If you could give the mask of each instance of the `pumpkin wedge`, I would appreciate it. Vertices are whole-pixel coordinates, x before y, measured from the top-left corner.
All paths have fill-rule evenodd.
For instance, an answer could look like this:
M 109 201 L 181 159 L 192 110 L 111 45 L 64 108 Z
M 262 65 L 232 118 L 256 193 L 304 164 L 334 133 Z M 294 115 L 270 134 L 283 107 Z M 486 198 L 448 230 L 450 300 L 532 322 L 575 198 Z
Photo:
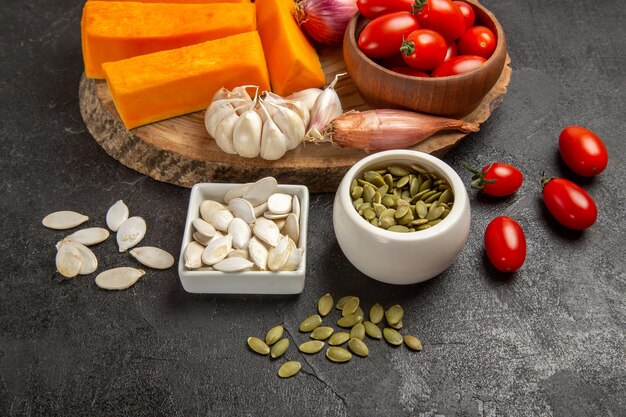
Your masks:
M 87 0 L 90 1 L 123 1 L 127 2 L 130 1 L 146 3 L 167 3 L 190 4 L 216 3 L 250 3 L 250 0 Z
M 109 1 L 88 1 L 84 6 L 81 24 L 83 56 L 87 78 L 105 78 L 101 64 L 159 51 L 173 49 L 227 36 L 256 30 L 255 8 L 251 3 L 181 4 L 168 4 Z
M 259 85 L 259 91 L 269 90 L 269 78 L 260 38 L 257 31 L 240 34 L 177 49 L 162 51 L 118 61 L 103 64 L 103 68 L 112 97 L 123 122 L 127 128 L 131 128 L 204 109 L 209 105 L 215 92 L 223 86 L 229 89 L 242 85 Z
M 258 30 L 262 40 L 269 71 L 273 91 L 280 95 L 286 95 L 306 88 L 323 86 L 326 81 L 317 53 L 300 29 L 293 16 L 295 5 L 294 0 L 256 0 L 257 20 Z

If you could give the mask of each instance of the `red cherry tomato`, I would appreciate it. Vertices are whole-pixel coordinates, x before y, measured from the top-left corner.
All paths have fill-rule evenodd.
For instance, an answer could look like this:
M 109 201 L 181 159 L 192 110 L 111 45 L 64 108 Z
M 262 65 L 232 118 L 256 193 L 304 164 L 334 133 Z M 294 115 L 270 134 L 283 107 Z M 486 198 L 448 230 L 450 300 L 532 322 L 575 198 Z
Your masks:
M 448 46 L 448 47 L 445 58 L 444 57 L 444 62 L 449 60 L 454 57 L 458 56 L 458 51 L 457 44 L 454 42 L 450 42 Z
M 443 63 L 447 50 L 447 45 L 445 39 L 438 33 L 432 30 L 426 29 L 419 29 L 410 33 L 408 37 L 404 40 L 400 49 L 404 60 L 406 64 L 413 68 L 424 71 L 433 70 Z
M 408 66 L 398 66 L 391 69 L 393 71 L 401 74 L 418 77 L 429 77 L 431 76 L 427 73 L 423 71 L 418 70 Z
M 475 19 L 475 13 L 472 7 L 467 3 L 463 1 L 453 1 L 453 3 L 457 5 L 460 9 L 464 16 L 466 27 L 467 28 L 472 27 L 470 26 L 474 25 Z
M 461 37 L 466 29 L 465 18 L 459 7 L 450 0 L 416 0 L 414 10 L 418 11 L 417 16 L 421 27 L 430 29 L 440 33 L 448 42 L 452 41 Z
M 472 178 L 471 186 L 476 189 L 480 190 L 488 195 L 500 197 L 510 195 L 514 193 L 521 187 L 523 180 L 523 176 L 519 169 L 514 166 L 504 163 L 496 162 L 485 166 L 479 171 L 470 167 L 465 163 L 465 167 L 475 175 Z
M 579 126 L 569 126 L 562 131 L 559 138 L 559 149 L 561 156 L 568 167 L 578 174 L 584 176 L 593 176 L 599 174 L 606 168 L 608 161 L 608 154 L 606 146 L 600 138 L 590 130 Z
M 408 12 L 397 12 L 377 17 L 365 26 L 359 35 L 358 42 L 358 46 L 364 54 L 371 58 L 383 58 L 398 54 L 399 49 L 404 39 L 412 32 L 420 27 L 416 17 Z
M 377 17 L 390 13 L 402 11 L 411 12 L 415 0 L 357 0 L 357 6 L 362 15 L 371 20 Z
M 435 77 L 442 77 L 456 75 L 471 71 L 481 66 L 486 60 L 485 58 L 478 56 L 461 55 L 450 59 L 442 64 L 431 73 Z
M 492 220 L 486 228 L 484 236 L 484 242 L 487 255 L 494 267 L 498 270 L 504 272 L 513 272 L 522 267 L 526 257 L 526 240 L 523 230 L 517 222 L 509 217 L 501 216 Z
M 468 29 L 458 41 L 459 47 L 459 52 L 463 55 L 472 55 L 481 56 L 487 59 L 492 55 L 496 47 L 497 39 L 494 33 L 486 27 L 482 26 L 473 26 Z
M 597 206 L 587 192 L 576 184 L 568 180 L 561 178 L 542 178 L 543 190 L 542 194 L 543 200 L 548 210 L 560 224 L 571 229 L 578 230 L 583 230 L 589 227 L 595 223 L 597 216 Z

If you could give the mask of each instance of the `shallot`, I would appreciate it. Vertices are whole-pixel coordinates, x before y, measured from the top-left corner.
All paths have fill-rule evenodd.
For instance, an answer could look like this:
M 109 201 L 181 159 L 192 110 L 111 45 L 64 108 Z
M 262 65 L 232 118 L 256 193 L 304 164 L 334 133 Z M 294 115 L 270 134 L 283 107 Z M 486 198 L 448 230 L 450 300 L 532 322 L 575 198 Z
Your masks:
M 358 10 L 356 0 L 300 0 L 296 2 L 296 9 L 295 16 L 298 23 L 313 40 L 321 44 L 330 45 L 337 45 L 342 42 L 346 28 L 351 18 Z

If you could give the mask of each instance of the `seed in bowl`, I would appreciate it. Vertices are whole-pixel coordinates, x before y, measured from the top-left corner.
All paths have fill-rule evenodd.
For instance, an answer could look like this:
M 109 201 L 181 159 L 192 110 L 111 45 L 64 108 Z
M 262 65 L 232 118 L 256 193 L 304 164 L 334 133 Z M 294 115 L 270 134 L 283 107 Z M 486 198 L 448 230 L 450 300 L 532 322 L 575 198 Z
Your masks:
M 423 230 L 434 226 L 442 221 L 449 213 L 454 202 L 453 190 L 446 180 L 418 165 L 405 166 L 401 165 L 393 165 L 383 169 L 365 171 L 360 177 L 353 180 L 351 185 L 350 192 L 353 205 L 359 214 L 372 225 L 394 232 L 411 232 Z

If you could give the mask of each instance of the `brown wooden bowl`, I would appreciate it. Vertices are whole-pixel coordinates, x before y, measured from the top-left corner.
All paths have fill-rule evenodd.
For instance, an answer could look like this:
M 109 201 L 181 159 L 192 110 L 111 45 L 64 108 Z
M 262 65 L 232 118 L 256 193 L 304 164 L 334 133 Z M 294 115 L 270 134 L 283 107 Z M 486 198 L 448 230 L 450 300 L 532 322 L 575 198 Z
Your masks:
M 474 0 L 463 0 L 475 10 L 476 21 L 492 30 L 497 35 L 497 44 L 494 53 L 483 65 L 473 71 L 453 76 L 434 78 L 425 78 L 409 76 L 397 73 L 385 68 L 366 56 L 358 47 L 357 41 L 359 33 L 369 21 L 358 12 L 349 23 L 344 37 L 343 51 L 346 68 L 364 99 L 374 108 L 405 108 L 419 112 L 452 117 L 462 117 L 472 112 L 492 88 L 502 73 L 507 54 L 505 34 L 500 24 L 492 13 Z

